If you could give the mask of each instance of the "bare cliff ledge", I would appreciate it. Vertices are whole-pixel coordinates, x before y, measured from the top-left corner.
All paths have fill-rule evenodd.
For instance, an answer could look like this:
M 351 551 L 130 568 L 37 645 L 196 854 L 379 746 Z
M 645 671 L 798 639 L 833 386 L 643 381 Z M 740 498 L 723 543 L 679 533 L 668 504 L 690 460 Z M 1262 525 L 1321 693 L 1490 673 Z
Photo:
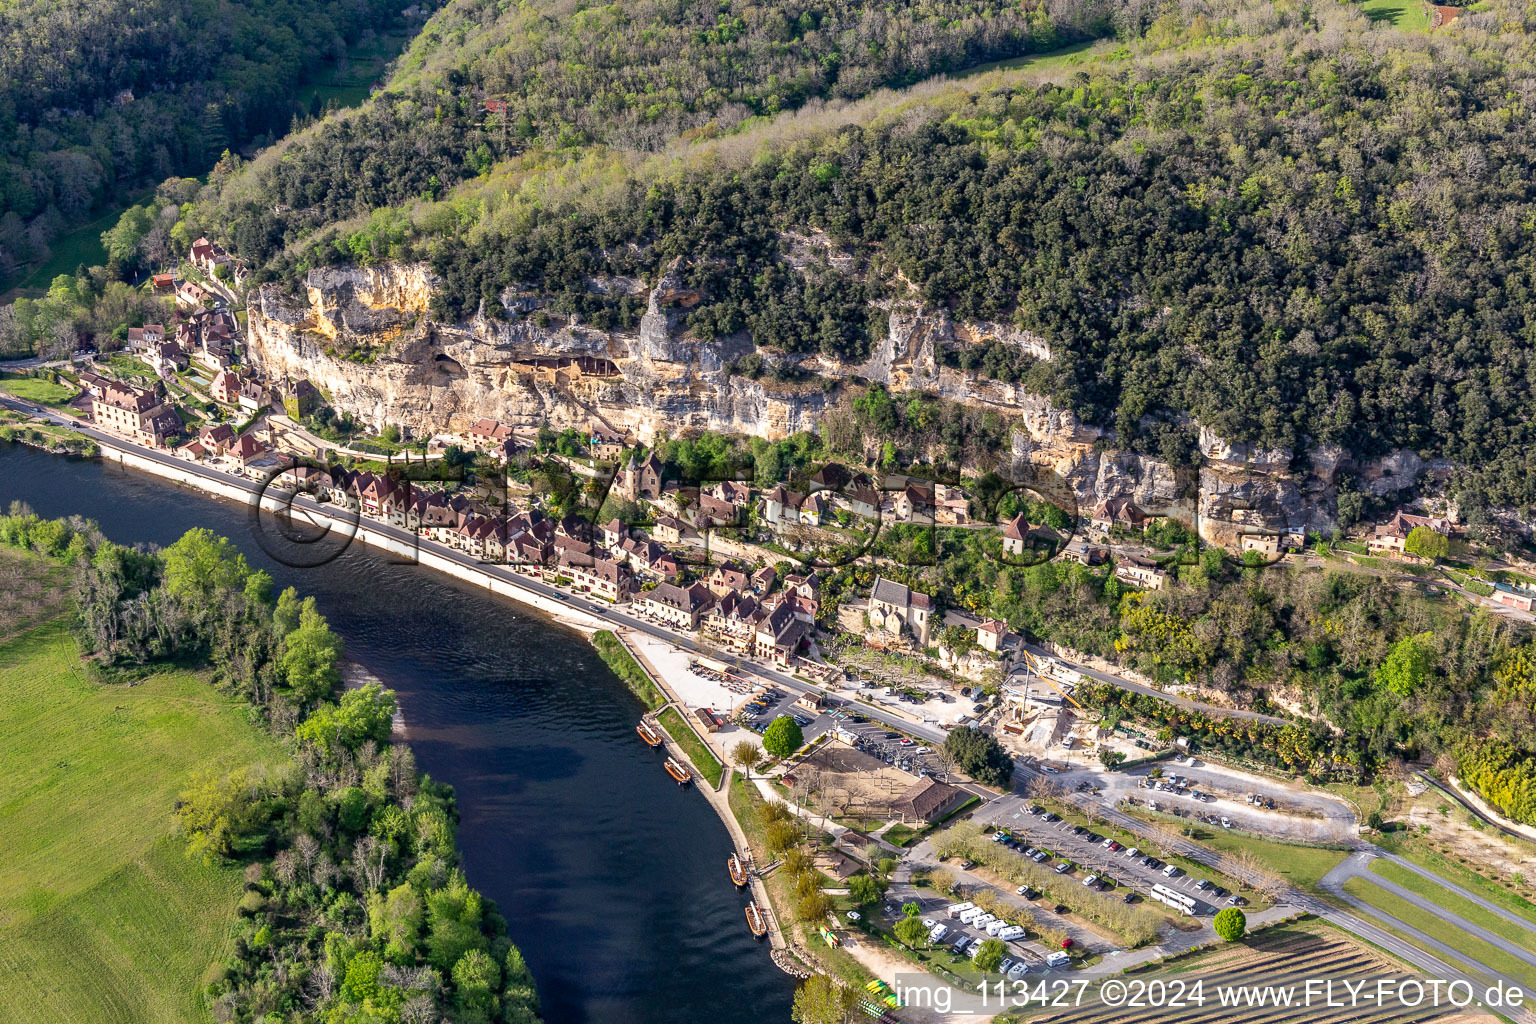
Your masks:
M 423 265 L 311 271 L 303 300 L 268 284 L 251 297 L 248 342 L 251 361 L 267 378 L 307 378 L 325 393 L 333 407 L 379 428 L 392 422 L 416 434 L 463 430 L 481 416 L 522 428 L 602 425 L 647 440 L 693 428 L 777 438 L 812 429 L 833 398 L 833 383 L 855 377 L 883 382 L 894 391 L 921 389 L 970 406 L 993 409 L 1014 420 L 1012 467 L 1045 467 L 1064 479 L 1085 509 L 1108 497 L 1129 496 L 1149 512 L 1201 517 L 1202 528 L 1214 541 L 1238 527 L 1284 530 L 1329 529 L 1338 473 L 1347 469 L 1383 493 L 1408 486 L 1423 471 L 1446 471 L 1405 452 L 1374 464 L 1356 465 L 1340 450 L 1314 452 L 1298 471 L 1291 452 L 1256 450 L 1199 432 L 1205 463 L 1197 472 L 1176 472 L 1166 463 L 1114 447 L 1113 435 L 1013 385 L 983 379 L 943 365 L 943 351 L 991 340 L 1014 344 L 1034 358 L 1050 358 L 1046 340 L 1004 325 L 955 323 L 947 316 L 904 307 L 892 311 L 890 333 L 862 366 L 840 365 L 812 357 L 799 364 L 814 375 L 803 386 L 756 381 L 726 373 L 726 366 L 753 348 L 745 337 L 700 342 L 677 330 L 679 319 L 698 297 L 679 290 L 668 274 L 649 290 L 649 310 L 634 333 L 600 331 L 581 324 L 556 322 L 542 328 L 526 317 L 441 324 L 429 316 L 434 279 Z M 629 281 L 599 283 L 645 293 L 644 285 Z

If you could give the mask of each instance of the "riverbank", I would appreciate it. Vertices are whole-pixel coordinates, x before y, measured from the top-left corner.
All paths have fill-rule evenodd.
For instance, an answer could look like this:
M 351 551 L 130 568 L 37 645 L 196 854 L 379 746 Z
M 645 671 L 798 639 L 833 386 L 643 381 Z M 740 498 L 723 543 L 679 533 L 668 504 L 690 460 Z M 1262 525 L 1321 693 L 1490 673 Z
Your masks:
M 548 1020 L 621 1020 L 636 1024 L 699 1020 L 730 1024 L 788 1020 L 793 983 L 745 928 L 744 904 L 723 868 L 735 845 L 714 809 L 666 776 L 659 756 L 634 733 L 640 706 L 583 639 L 545 615 L 443 573 L 422 573 L 420 563 L 356 544 L 319 569 L 274 560 L 253 533 L 251 508 L 103 460 L 61 459 L 18 445 L 0 444 L 0 506 L 23 500 L 45 517 L 79 515 L 95 520 L 115 542 L 166 547 L 191 528 L 204 527 L 231 538 L 254 567 L 271 574 L 275 592 L 291 586 L 310 596 L 347 644 L 346 655 L 397 692 L 409 743 L 423 772 L 456 788 L 460 813 L 459 841 L 469 882 L 497 905 L 534 973 Z

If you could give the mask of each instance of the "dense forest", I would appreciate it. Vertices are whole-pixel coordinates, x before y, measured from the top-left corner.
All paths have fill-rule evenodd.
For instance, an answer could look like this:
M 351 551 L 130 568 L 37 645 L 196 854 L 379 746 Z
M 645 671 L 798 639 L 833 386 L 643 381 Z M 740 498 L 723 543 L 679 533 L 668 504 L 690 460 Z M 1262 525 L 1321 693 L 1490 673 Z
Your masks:
M 314 66 L 342 55 L 348 41 L 397 17 L 399 6 L 386 0 L 332 0 L 320 4 L 295 0 L 158 0 L 85 4 L 64 0 L 8 0 L 0 5 L 0 285 L 27 263 L 42 257 L 54 235 L 85 218 L 99 204 L 174 175 L 203 172 L 227 149 L 287 130 L 295 113 L 296 88 Z
M 1402 446 L 1469 466 L 1471 503 L 1536 501 L 1529 319 L 1536 121 L 1523 114 L 1533 58 L 1517 37 L 1483 28 L 1504 15 L 1472 15 L 1437 37 L 1381 32 L 1347 8 L 1316 15 L 1265 6 L 1227 16 L 1164 14 L 1145 36 L 1206 45 L 1140 65 L 1086 65 L 1062 85 L 1025 81 L 970 93 L 957 84 L 890 117 L 720 144 L 712 159 L 635 162 L 589 149 L 574 157 L 532 152 L 485 120 L 481 86 L 471 81 L 427 99 L 406 83 L 355 115 L 332 119 L 236 177 L 200 215 L 270 275 L 295 275 L 314 263 L 426 257 L 443 278 L 442 316 L 500 315 L 507 288 L 543 294 L 552 312 L 577 313 L 599 327 L 631 328 L 638 300 L 591 287 L 608 274 L 655 278 L 676 260 L 683 283 L 706 296 L 685 323 L 705 337 L 749 329 L 765 349 L 859 361 L 886 324 L 876 301 L 901 298 L 966 319 L 1011 321 L 1051 340 L 1054 359 L 989 363 L 1148 451 L 1183 465 L 1195 457 L 1186 412 L 1227 438 L 1300 450 L 1333 443 L 1369 457 Z M 851 266 L 786 267 L 787 232 L 818 227 L 854 258 Z
M 461 1024 L 538 1024 L 538 1001 L 531 975 L 494 906 L 464 881 L 456 845 L 457 809 L 452 790 L 419 773 L 410 747 L 390 741 L 395 695 L 376 683 L 344 690 L 337 668 L 343 645 L 313 604 L 290 588 L 274 596 L 270 575 L 253 569 L 227 540 L 197 528 L 160 552 L 116 545 L 86 519 L 43 520 L 18 502 L 0 520 L 0 544 L 34 552 L 72 567 L 80 643 L 94 671 L 111 681 L 132 681 L 137 673 L 166 664 L 202 666 L 219 689 L 247 700 L 254 718 L 289 743 L 293 757 L 286 770 L 213 772 L 198 777 L 172 808 L 192 856 L 243 863 L 245 883 L 228 948 L 203 979 L 212 1019 L 235 1022 L 310 1021 L 331 1024 L 400 1024 L 450 1019 Z

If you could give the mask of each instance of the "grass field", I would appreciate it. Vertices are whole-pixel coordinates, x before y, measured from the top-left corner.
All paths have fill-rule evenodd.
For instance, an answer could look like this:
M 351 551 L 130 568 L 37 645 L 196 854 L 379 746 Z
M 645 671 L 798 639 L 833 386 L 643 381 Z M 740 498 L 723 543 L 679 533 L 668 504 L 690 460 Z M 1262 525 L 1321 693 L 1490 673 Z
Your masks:
M 1447 943 L 1467 958 L 1470 966 L 1493 971 L 1506 977 L 1528 982 L 1536 972 L 1530 965 L 1477 937 L 1449 926 L 1441 919 L 1411 903 L 1383 889 L 1365 878 L 1350 878 L 1344 885 L 1345 892 L 1384 912 L 1409 927 Z M 1431 949 L 1430 954 L 1443 959 L 1444 954 Z
M 1536 924 L 1536 904 L 1509 890 L 1499 883 L 1460 864 L 1435 851 L 1418 849 L 1411 845 L 1404 845 L 1392 851 L 1404 858 L 1489 901 L 1493 902 Z
M 1372 872 L 1418 895 L 1431 900 L 1450 913 L 1524 947 L 1536 949 L 1536 925 L 1525 928 L 1406 868 L 1389 860 L 1377 859 L 1370 864 Z
M 657 716 L 661 724 L 682 749 L 695 767 L 714 788 L 719 786 L 723 773 L 723 765 L 693 731 L 675 708 L 668 707 Z
M 36 404 L 50 406 L 63 406 L 79 392 L 60 384 L 44 379 L 28 377 L 7 377 L 0 381 L 0 387 L 11 394 Z
M 188 859 L 171 817 L 174 800 L 200 766 L 227 768 L 282 760 L 281 750 L 245 720 L 243 710 L 188 672 L 151 675 L 134 686 L 95 684 L 79 668 L 75 644 L 61 624 L 54 621 L 0 644 L 0 830 L 6 848 L 0 862 L 0 1019 L 10 1024 L 197 1021 L 206 1019 L 199 991 L 207 968 L 221 956 L 241 887 L 239 870 Z
M 1273 870 L 1284 876 L 1291 884 L 1305 891 L 1316 891 L 1318 881 L 1341 862 L 1348 853 L 1343 850 L 1333 850 L 1278 843 L 1222 830 L 1207 832 L 1201 829 L 1194 838 L 1198 843 L 1224 854 L 1236 855 L 1246 851 L 1251 852 Z
M 1429 27 L 1429 17 L 1424 5 L 1420 0 L 1366 0 L 1360 6 L 1362 11 L 1374 22 L 1387 22 L 1397 28 L 1409 31 L 1426 31 Z

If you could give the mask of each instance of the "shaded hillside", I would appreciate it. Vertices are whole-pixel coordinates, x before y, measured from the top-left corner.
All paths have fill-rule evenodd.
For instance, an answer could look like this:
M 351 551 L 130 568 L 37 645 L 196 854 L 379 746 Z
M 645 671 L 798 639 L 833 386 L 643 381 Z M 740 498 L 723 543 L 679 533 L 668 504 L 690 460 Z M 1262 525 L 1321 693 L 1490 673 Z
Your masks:
M 227 148 L 287 129 L 294 114 L 294 92 L 307 70 L 335 56 L 360 33 L 396 17 L 398 6 L 385 0 L 335 0 L 319 4 L 288 0 L 152 0 L 132 5 L 112 0 L 84 4 L 54 0 L 8 0 L 0 8 L 0 283 L 46 250 L 47 243 L 62 230 L 81 221 L 101 202 L 173 175 L 203 172 Z
M 549 314 L 577 314 L 598 328 L 632 329 L 641 310 L 634 294 L 592 285 L 607 276 L 654 279 L 675 260 L 682 284 L 702 297 L 685 322 L 703 338 L 747 330 L 764 349 L 860 361 L 886 329 L 877 301 L 910 300 L 972 320 L 1010 321 L 1049 340 L 1051 361 L 990 352 L 972 365 L 1023 384 L 1176 465 L 1196 458 L 1188 415 L 1227 438 L 1293 450 L 1335 444 L 1367 456 L 1403 447 L 1470 466 L 1469 506 L 1536 499 L 1531 407 L 1536 376 L 1524 327 L 1533 286 L 1530 250 L 1536 134 L 1526 100 L 1536 63 L 1505 12 L 1471 16 L 1434 37 L 1383 31 L 1349 8 L 1327 12 L 1328 25 L 1269 7 L 1158 18 L 1140 45 L 1150 56 L 1082 69 L 1061 85 L 995 76 L 855 110 L 864 123 L 783 132 L 776 127 L 690 151 L 686 160 L 510 152 L 491 127 L 473 128 L 491 55 L 432 108 L 396 92 L 357 116 L 334 119 L 233 182 L 203 215 L 270 275 L 291 277 L 313 264 L 427 257 L 441 277 L 440 316 L 501 315 L 508 290 L 539 296 Z M 821 231 L 852 260 L 790 267 L 788 232 Z M 1153 52 L 1193 40 L 1201 44 L 1180 57 Z M 485 176 L 451 192 L 455 178 L 479 171 Z

